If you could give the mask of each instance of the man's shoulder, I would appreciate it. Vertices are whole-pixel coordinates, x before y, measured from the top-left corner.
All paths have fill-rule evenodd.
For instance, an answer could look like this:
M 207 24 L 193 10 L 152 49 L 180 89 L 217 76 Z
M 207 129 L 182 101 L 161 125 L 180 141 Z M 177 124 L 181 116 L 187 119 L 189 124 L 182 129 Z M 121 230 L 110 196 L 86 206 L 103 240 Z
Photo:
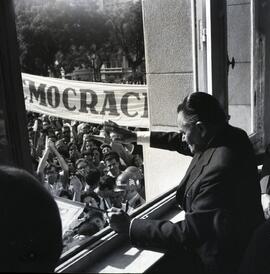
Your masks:
M 229 125 L 227 125 L 224 129 L 219 132 L 214 139 L 214 140 L 211 145 L 211 147 L 215 147 L 222 151 L 224 150 L 225 152 L 232 153 L 241 153 L 245 154 L 245 152 L 249 151 L 253 148 L 252 147 L 251 143 L 247 134 L 245 131 L 239 128 Z
M 214 147 L 211 148 L 215 150 L 214 151 L 212 157 L 212 161 L 216 162 L 223 166 L 231 166 L 235 164 L 246 157 L 249 156 L 252 150 L 252 146 L 248 137 L 247 133 L 243 130 L 239 128 L 231 126 L 228 126 L 226 132 L 223 132 L 223 136 L 221 136 L 221 142 L 218 141 Z
M 208 178 L 212 178 L 216 176 L 216 175 L 221 176 L 225 174 L 228 174 L 228 172 L 233 172 L 238 163 L 237 157 L 234 152 L 229 147 L 223 146 L 218 146 L 220 147 L 210 148 L 204 152 L 201 159 L 199 160 L 203 167 L 203 174 Z
M 234 140 L 245 140 L 249 142 L 249 138 L 248 135 L 243 129 L 229 125 L 228 127 L 228 131 L 229 135 L 233 137 L 234 138 L 236 139 Z
M 214 161 L 218 162 L 229 163 L 235 158 L 236 153 L 231 147 L 225 146 L 219 146 L 214 149 L 214 152 L 212 157 Z

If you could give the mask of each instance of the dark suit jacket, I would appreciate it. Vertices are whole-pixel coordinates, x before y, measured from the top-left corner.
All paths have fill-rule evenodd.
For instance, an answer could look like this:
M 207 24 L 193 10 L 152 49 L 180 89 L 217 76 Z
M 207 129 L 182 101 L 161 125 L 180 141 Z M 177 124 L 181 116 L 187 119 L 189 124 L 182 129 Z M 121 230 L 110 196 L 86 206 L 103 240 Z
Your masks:
M 270 219 L 269 219 L 258 227 L 252 237 L 248 247 L 245 253 L 244 258 L 241 263 L 239 274 L 270 274 L 270 251 L 269 253 L 270 247 Z
M 160 249 L 177 254 L 177 249 L 184 248 L 188 251 L 198 255 L 204 267 L 205 273 L 234 273 L 240 262 L 242 254 L 247 245 L 253 231 L 263 220 L 263 214 L 260 197 L 260 189 L 254 151 L 246 133 L 239 129 L 226 125 L 222 131 L 214 137 L 205 151 L 195 154 L 185 176 L 179 185 L 176 196 L 177 203 L 186 211 L 185 220 L 174 224 L 168 221 L 135 219 L 131 225 L 130 236 L 132 243 L 136 246 L 152 250 Z M 187 146 L 181 142 L 181 134 L 169 133 L 151 132 L 150 146 L 177 151 L 186 155 L 191 154 Z M 181 265 L 181 257 L 176 264 Z

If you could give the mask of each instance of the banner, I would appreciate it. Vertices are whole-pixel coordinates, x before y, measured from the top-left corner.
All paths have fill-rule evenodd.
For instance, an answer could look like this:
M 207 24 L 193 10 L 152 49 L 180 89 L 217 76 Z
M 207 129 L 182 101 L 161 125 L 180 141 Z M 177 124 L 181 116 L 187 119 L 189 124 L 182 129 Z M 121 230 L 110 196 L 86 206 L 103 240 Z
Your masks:
M 119 124 L 124 126 L 148 128 L 149 124 L 147 98 L 147 86 L 143 85 L 118 84 L 114 84 L 95 82 L 88 82 L 54 78 L 38 76 L 22 73 L 22 80 L 24 92 L 26 109 L 31 111 L 53 116 L 60 117 L 64 119 L 76 120 L 80 121 L 100 124 L 107 120 L 112 120 Z

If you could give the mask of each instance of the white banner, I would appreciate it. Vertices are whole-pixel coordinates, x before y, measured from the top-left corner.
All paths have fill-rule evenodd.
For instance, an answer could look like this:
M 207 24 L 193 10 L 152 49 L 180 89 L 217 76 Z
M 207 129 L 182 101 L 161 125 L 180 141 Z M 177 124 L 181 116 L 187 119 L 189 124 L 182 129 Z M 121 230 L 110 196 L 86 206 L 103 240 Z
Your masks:
M 139 127 L 148 128 L 149 124 L 147 98 L 147 85 L 115 84 L 92 82 L 77 81 L 38 76 L 22 73 L 22 78 L 25 100 L 26 110 L 67 119 L 100 124 L 107 120 L 111 120 L 123 126 Z

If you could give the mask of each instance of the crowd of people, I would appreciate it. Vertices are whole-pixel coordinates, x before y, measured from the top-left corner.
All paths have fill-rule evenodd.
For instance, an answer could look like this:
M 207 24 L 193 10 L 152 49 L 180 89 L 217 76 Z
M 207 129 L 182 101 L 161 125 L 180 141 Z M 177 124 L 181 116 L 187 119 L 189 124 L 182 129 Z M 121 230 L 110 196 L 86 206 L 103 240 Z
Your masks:
M 130 213 L 136 208 L 145 202 L 143 158 L 142 149 L 140 145 L 129 143 L 123 144 L 119 142 L 117 134 L 109 133 L 104 131 L 103 125 L 92 124 L 83 122 L 66 120 L 56 117 L 31 112 L 27 112 L 27 117 L 29 138 L 33 168 L 36 172 L 36 176 L 48 191 L 54 196 L 60 197 L 85 204 L 84 211 L 64 235 L 64 242 L 70 242 L 72 238 L 81 235 L 90 236 L 103 228 L 108 224 L 107 220 L 106 211 L 112 207 L 122 208 L 125 212 Z
M 229 125 L 227 116 L 217 100 L 207 93 L 196 92 L 187 95 L 177 108 L 177 121 L 179 132 L 142 132 L 120 126 L 112 121 L 107 121 L 101 126 L 56 118 L 32 113 L 28 113 L 28 126 L 33 166 L 41 183 L 36 183 L 37 179 L 25 171 L 8 167 L 0 167 L 0 173 L 3 178 L 2 208 L 4 221 L 10 226 L 3 226 L 3 235 L 7 236 L 4 242 L 5 261 L 1 269 L 8 270 L 17 269 L 10 258 L 19 264 L 18 269 L 33 270 L 50 270 L 55 268 L 64 243 L 64 252 L 80 237 L 90 236 L 109 224 L 114 231 L 129 238 L 131 244 L 139 248 L 165 252 L 164 257 L 149 270 L 154 273 L 160 273 L 171 268 L 176 269 L 181 262 L 181 270 L 185 273 L 208 274 L 221 273 L 225 274 L 240 273 L 269 273 L 264 257 L 269 247 L 269 243 L 264 241 L 269 235 L 269 221 L 265 222 L 261 201 L 261 192 L 255 154 L 248 136 L 243 130 Z M 145 218 L 131 218 L 130 213 L 144 202 L 145 198 L 142 153 L 136 142 L 143 143 L 148 142 L 151 147 L 176 151 L 182 154 L 193 156 L 191 163 L 176 191 L 175 202 L 184 212 L 184 218 L 175 223 L 168 220 Z M 79 203 L 83 209 L 81 215 L 71 224 L 62 241 L 61 221 L 55 200 L 56 196 Z M 23 209 L 21 215 L 16 218 L 7 213 L 15 210 L 16 203 L 8 203 L 12 194 L 10 186 L 16 187 L 16 201 L 26 200 L 19 203 Z M 18 230 L 18 224 L 24 225 Z M 43 225 L 50 222 L 49 227 Z

